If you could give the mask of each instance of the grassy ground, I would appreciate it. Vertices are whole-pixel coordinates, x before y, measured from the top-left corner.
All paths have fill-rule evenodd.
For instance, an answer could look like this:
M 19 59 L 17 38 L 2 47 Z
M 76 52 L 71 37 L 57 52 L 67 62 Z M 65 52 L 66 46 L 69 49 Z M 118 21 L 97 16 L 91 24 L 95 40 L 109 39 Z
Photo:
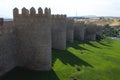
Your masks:
M 53 49 L 52 52 L 52 71 L 44 72 L 39 72 L 27 70 L 25 69 L 17 68 L 6 74 L 3 78 L 5 78 L 2 80 L 120 80 L 120 41 L 116 40 L 104 39 L 106 40 L 99 41 L 85 42 L 75 41 L 75 43 L 74 44 L 68 43 L 67 47 L 68 48 L 64 51 Z M 74 79 L 75 78 L 77 79 Z

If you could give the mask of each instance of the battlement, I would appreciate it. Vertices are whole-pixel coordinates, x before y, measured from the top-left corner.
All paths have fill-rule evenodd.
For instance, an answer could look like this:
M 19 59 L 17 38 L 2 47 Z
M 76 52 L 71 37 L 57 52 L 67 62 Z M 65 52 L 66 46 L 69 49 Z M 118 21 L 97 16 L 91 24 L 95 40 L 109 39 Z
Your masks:
M 75 24 L 81 25 L 85 25 L 85 23 L 86 22 L 82 21 L 77 22 L 79 21 L 74 21 Z
M 18 8 L 14 8 L 13 10 L 13 14 L 14 18 L 23 16 L 24 17 L 31 17 L 35 16 L 40 17 L 38 16 L 43 17 L 41 16 L 46 17 L 50 17 L 51 15 L 51 9 L 50 8 L 46 8 L 43 10 L 40 6 L 38 9 L 38 13 L 36 13 L 36 11 L 34 7 L 31 7 L 30 10 L 29 10 L 24 7 L 23 7 L 21 11 L 22 11 L 20 15 L 19 10 Z M 44 14 L 43 12 L 44 10 Z
M 62 15 L 58 14 L 56 15 L 52 15 L 52 19 L 59 19 L 57 20 L 62 19 L 66 19 L 68 17 L 66 15 L 60 14 Z
M 73 24 L 75 22 L 74 19 L 68 18 L 67 19 L 68 24 Z

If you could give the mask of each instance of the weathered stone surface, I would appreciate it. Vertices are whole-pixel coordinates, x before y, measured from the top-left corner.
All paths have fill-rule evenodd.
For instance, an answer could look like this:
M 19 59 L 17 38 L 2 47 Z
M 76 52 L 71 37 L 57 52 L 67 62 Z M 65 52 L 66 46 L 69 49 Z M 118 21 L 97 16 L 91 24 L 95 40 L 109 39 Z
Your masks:
M 52 48 L 63 50 L 67 49 L 66 48 L 66 27 L 67 29 L 66 25 L 67 27 L 66 19 L 66 15 L 64 18 L 64 15 L 52 15 L 52 27 L 51 25 L 52 29 Z
M 96 40 L 96 35 L 97 29 L 97 25 L 92 23 L 88 23 L 90 24 L 86 24 L 86 28 L 85 37 L 86 40 Z
M 30 14 L 28 14 L 28 10 L 24 8 L 22 9 L 22 13 L 25 13 L 23 14 L 18 14 L 18 16 L 15 16 L 14 19 L 14 28 L 16 32 L 17 43 L 18 47 L 17 51 L 18 51 L 16 56 L 17 58 L 17 66 L 26 67 L 30 69 L 37 70 L 50 70 L 51 68 L 51 28 L 50 24 L 51 26 L 51 21 L 49 20 L 51 20 L 49 15 L 47 15 L 47 11 L 48 12 L 50 11 L 45 9 L 46 13 L 44 14 L 39 15 L 39 14 L 36 14 L 35 9 L 32 7 L 30 10 Z M 38 12 L 40 13 L 40 11 Z
M 77 22 L 75 23 L 74 24 L 74 38 L 80 40 L 84 40 L 85 32 L 85 27 L 86 29 L 84 22 Z
M 4 34 L 0 36 L 0 76 L 12 69 L 16 66 L 16 61 L 15 63 L 16 59 L 15 61 L 16 49 L 16 43 L 15 34 L 14 36 L 11 32 L 10 34 Z
M 103 31 L 103 27 L 102 26 L 98 26 L 97 24 L 96 31 L 96 35 L 102 36 L 103 32 L 102 29 Z
M 72 19 L 67 19 L 67 34 L 66 35 L 67 39 L 66 37 L 67 41 L 68 41 L 72 43 L 74 42 L 74 28 L 73 23 L 74 25 L 74 20 Z

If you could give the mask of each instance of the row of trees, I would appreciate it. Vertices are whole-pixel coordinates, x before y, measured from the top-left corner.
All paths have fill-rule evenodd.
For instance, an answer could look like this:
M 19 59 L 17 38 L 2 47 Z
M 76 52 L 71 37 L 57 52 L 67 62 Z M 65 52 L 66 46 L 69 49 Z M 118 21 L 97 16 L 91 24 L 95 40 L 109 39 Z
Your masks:
M 113 27 L 108 25 L 110 24 L 108 24 L 104 26 L 103 29 L 103 34 L 104 36 L 115 37 L 120 37 L 120 27 Z

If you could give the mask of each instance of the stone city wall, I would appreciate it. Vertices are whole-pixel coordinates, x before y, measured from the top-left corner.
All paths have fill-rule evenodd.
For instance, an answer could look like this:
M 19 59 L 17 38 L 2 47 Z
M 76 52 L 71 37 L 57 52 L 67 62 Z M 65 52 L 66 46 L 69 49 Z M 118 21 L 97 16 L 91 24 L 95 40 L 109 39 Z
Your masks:
M 16 49 L 16 42 L 15 35 L 14 35 L 11 33 L 7 34 L 4 34 L 0 35 L 0 76 L 14 68 L 16 65 L 16 61 L 15 63 L 16 59 L 15 61 Z
M 16 7 L 13 11 L 13 22 L 5 22 L 5 24 L 0 24 L 4 26 L 1 26 L 0 29 L 0 75 L 2 75 L 12 69 L 17 66 L 21 67 L 25 67 L 33 70 L 46 71 L 51 70 L 52 66 L 51 67 L 52 57 L 51 52 L 51 48 L 53 48 L 61 50 L 65 50 L 66 48 L 66 41 L 68 41 L 72 43 L 74 42 L 74 38 L 80 40 L 96 40 L 96 35 L 99 34 L 100 36 L 102 29 L 96 25 L 91 23 L 87 24 L 86 24 L 83 22 L 75 22 L 75 21 L 71 19 L 66 17 L 66 15 L 51 15 L 51 10 L 50 8 L 46 8 L 43 10 L 42 8 L 38 8 L 38 12 L 37 14 L 35 8 L 33 8 L 33 7 L 29 10 L 25 8 L 22 9 L 22 13 L 20 14 L 18 9 Z M 9 25 L 12 27 L 12 31 L 7 27 L 4 27 Z

